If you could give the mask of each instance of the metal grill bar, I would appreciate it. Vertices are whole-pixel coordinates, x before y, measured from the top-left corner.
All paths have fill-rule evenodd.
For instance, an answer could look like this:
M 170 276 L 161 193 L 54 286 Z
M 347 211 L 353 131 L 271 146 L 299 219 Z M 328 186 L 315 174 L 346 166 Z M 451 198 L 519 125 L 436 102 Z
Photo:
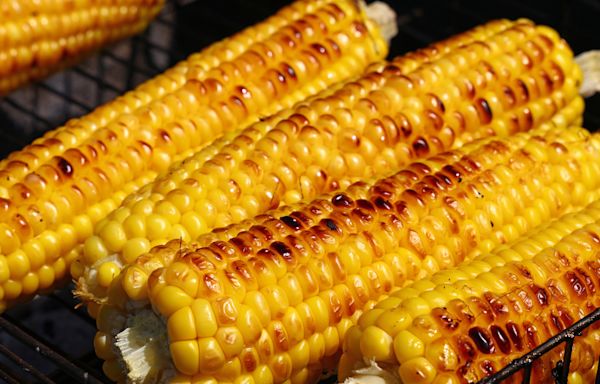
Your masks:
M 551 338 L 520 358 L 513 361 L 500 371 L 492 376 L 480 381 L 478 384 L 498 384 L 521 370 L 524 370 L 525 378 L 522 383 L 526 384 L 529 383 L 529 379 L 533 362 L 541 358 L 548 352 L 558 347 L 564 343 L 567 343 L 567 349 L 565 350 L 564 359 L 566 363 L 563 363 L 564 367 L 560 369 L 561 375 L 557 380 L 557 384 L 567 384 L 567 378 L 571 355 L 572 345 L 574 341 L 575 335 L 579 335 L 587 328 L 593 324 L 600 321 L 600 307 L 590 314 L 557 335 Z
M 0 362 L 0 379 L 7 383 L 8 384 L 22 384 L 21 379 L 14 374 L 6 365 Z
M 24 370 L 26 372 L 33 376 L 37 379 L 42 383 L 49 384 L 54 384 L 54 382 L 45 375 L 19 356 L 6 347 L 0 343 L 0 353 L 1 353 L 8 357 Z
M 81 383 L 97 384 L 101 384 L 102 381 L 91 375 L 89 371 L 85 370 L 71 362 L 69 359 L 58 352 L 54 349 L 49 347 L 38 338 L 34 337 L 17 325 L 14 320 L 10 320 L 7 315 L 0 316 L 0 329 L 3 329 L 22 342 L 33 349 L 40 354 L 46 357 L 58 366 L 64 372 Z

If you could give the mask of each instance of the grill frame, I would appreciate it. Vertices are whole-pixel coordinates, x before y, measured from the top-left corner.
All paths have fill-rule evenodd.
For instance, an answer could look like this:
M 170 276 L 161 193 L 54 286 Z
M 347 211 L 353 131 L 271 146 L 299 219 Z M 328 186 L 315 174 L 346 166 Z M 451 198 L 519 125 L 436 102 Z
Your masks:
M 4 157 L 69 119 L 88 112 L 97 106 L 132 88 L 146 79 L 155 76 L 193 52 L 264 18 L 286 3 L 282 0 L 201 2 L 194 0 L 168 0 L 165 8 L 147 31 L 103 50 L 87 59 L 84 63 L 17 91 L 0 100 L 0 156 Z M 61 288 L 10 309 L 0 316 L 0 382 L 13 383 L 111 383 L 102 373 L 100 360 L 95 357 L 92 344 L 95 323 L 71 296 L 72 284 L 66 281 Z M 387 0 L 397 11 L 399 33 L 392 41 L 390 52 L 391 57 L 416 49 L 494 18 L 503 17 L 513 18 L 526 17 L 555 28 L 568 40 L 576 54 L 594 48 L 594 21 L 600 18 L 600 4 L 590 0 L 535 0 L 524 3 L 517 0 L 479 2 L 468 0 L 452 0 L 447 2 L 408 0 L 398 2 Z M 539 346 L 479 384 L 498 384 L 522 369 L 527 373 L 522 383 L 529 383 L 528 375 L 534 362 L 552 349 L 565 347 L 566 362 L 554 370 L 556 383 L 565 384 L 569 366 L 568 357 L 575 339 L 587 327 L 600 324 L 600 308 L 584 319 Z M 600 94 L 586 100 L 584 126 L 594 131 L 600 129 Z M 48 332 L 46 320 L 36 323 L 35 318 L 53 317 L 60 312 L 59 319 L 69 319 L 70 331 L 52 328 Z M 88 346 L 80 353 L 71 347 L 75 340 L 69 341 L 69 333 L 81 335 L 80 343 Z M 84 79 L 90 84 L 91 92 L 80 97 L 77 85 Z M 115 73 L 122 75 L 118 81 L 110 81 Z M 600 370 L 594 383 L 600 384 Z M 66 342 L 57 341 L 66 337 Z

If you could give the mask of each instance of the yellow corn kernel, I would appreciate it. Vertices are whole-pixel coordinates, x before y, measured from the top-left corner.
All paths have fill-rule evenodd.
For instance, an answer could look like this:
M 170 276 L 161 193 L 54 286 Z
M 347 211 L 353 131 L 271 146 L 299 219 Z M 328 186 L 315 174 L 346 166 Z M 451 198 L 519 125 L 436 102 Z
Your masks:
M 218 328 L 216 317 L 211 306 L 210 302 L 204 299 L 196 299 L 191 303 L 190 308 L 191 308 L 195 323 L 195 327 L 198 337 L 206 337 L 213 336 L 216 332 Z
M 197 336 L 194 313 L 190 307 L 183 307 L 176 311 L 168 318 L 167 325 L 168 334 L 171 341 L 191 340 L 196 339 Z
M 196 340 L 185 340 L 181 341 L 177 341 L 171 342 L 169 346 L 171 355 L 176 368 L 180 372 L 187 375 L 192 375 L 198 372 L 201 359 L 201 353 L 199 345 Z
M 104 287 L 108 287 L 114 278 L 119 272 L 120 268 L 116 263 L 112 262 L 104 263 L 98 271 L 99 276 L 98 277 L 98 283 Z
M 396 358 L 400 364 L 402 364 L 410 359 L 424 355 L 425 350 L 425 346 L 423 342 L 417 337 L 413 334 L 406 330 L 401 330 L 394 338 L 393 344 Z

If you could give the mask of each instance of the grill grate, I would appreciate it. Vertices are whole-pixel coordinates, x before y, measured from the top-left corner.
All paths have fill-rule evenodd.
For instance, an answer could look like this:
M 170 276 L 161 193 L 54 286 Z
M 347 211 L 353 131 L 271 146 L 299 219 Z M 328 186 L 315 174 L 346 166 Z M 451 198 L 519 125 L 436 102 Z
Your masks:
M 160 72 L 204 46 L 233 33 L 268 16 L 288 1 L 264 0 L 260 1 L 228 0 L 205 2 L 190 0 L 169 0 L 163 12 L 145 33 L 105 49 L 74 68 L 61 72 L 42 82 L 17 91 L 0 100 L 0 157 L 4 157 L 72 117 L 82 115 Z M 110 383 L 102 373 L 100 360 L 95 357 L 92 342 L 95 332 L 95 324 L 82 309 L 74 309 L 77 303 L 71 296 L 72 284 L 66 284 L 60 289 L 10 309 L 0 317 L 0 383 Z M 398 12 L 399 33 L 392 41 L 390 56 L 395 56 L 467 29 L 491 19 L 502 17 L 512 18 L 527 17 L 555 28 L 567 39 L 577 54 L 597 47 L 598 28 L 597 21 L 600 17 L 600 4 L 594 0 L 533 0 L 526 2 L 515 0 L 496 1 L 452 0 L 441 2 L 430 0 L 387 0 Z M 572 347 L 574 338 L 585 328 L 600 321 L 600 308 L 585 319 L 508 366 L 481 384 L 499 383 L 521 369 L 530 372 L 532 362 L 553 348 Z M 592 130 L 600 130 L 600 94 L 587 100 L 584 125 Z M 568 362 L 556 368 L 557 383 L 563 383 L 569 366 Z M 600 384 L 600 376 L 595 383 Z

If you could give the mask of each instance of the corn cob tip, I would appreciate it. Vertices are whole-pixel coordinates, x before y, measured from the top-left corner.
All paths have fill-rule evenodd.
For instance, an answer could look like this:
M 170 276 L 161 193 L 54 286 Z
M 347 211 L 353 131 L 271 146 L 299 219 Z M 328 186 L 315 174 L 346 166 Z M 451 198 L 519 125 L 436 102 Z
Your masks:
M 127 328 L 117 334 L 115 338 L 115 344 L 117 348 L 121 364 L 127 368 L 129 382 L 135 383 L 150 382 L 166 382 L 171 377 L 175 375 L 175 370 L 171 362 L 168 346 L 167 336 L 164 331 L 164 325 L 158 316 L 148 309 L 143 309 L 127 319 Z
M 584 97 L 590 97 L 596 93 L 600 92 L 600 50 L 593 50 L 591 51 L 584 52 L 575 57 L 575 61 L 582 70 L 583 80 L 580 86 L 580 94 Z
M 354 370 L 351 376 L 340 382 L 342 384 L 401 384 L 400 380 L 395 375 L 379 366 L 376 361 L 371 361 L 369 366 Z
M 381 35 L 388 44 L 398 33 L 397 21 L 397 16 L 393 9 L 386 3 L 380 1 L 376 1 L 366 6 L 366 10 L 365 10 L 367 17 L 378 25 Z

